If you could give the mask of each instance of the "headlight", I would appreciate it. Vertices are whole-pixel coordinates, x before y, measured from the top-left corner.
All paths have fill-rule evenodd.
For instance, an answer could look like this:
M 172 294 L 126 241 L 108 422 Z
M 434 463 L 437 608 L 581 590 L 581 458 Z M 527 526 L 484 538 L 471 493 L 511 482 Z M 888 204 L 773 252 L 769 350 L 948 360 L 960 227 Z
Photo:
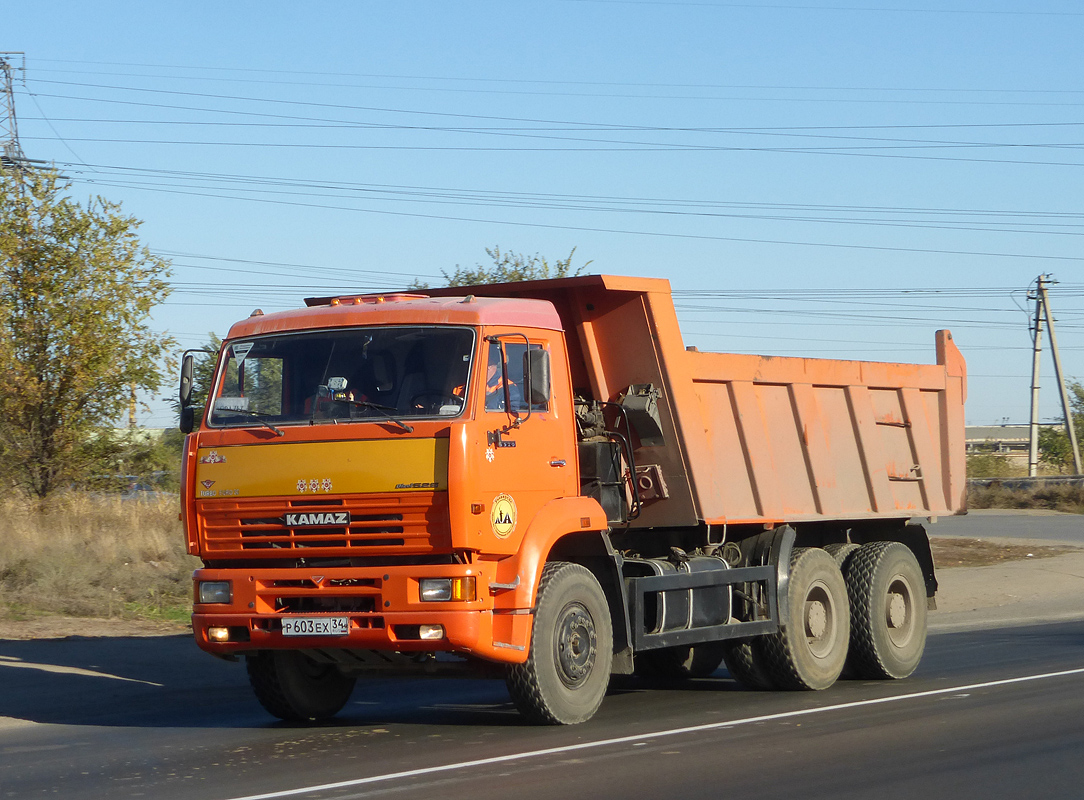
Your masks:
M 231 582 L 227 581 L 207 581 L 205 582 L 200 582 L 198 592 L 199 602 L 203 604 L 227 604 L 231 602 L 232 598 L 232 591 Z
M 459 601 L 474 601 L 476 597 L 476 579 L 473 575 L 464 577 L 421 579 L 419 583 L 420 600 L 424 602 Z

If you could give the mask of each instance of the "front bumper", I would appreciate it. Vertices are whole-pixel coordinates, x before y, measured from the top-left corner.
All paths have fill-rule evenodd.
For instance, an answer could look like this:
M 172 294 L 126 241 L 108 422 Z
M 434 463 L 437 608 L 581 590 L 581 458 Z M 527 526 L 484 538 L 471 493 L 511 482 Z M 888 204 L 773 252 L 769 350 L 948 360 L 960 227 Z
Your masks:
M 233 595 L 230 603 L 195 604 L 192 619 L 194 634 L 199 647 L 215 655 L 230 655 L 264 649 L 368 650 L 403 653 L 450 651 L 497 662 L 520 663 L 525 660 L 533 614 L 495 610 L 489 587 L 494 580 L 495 568 L 491 563 L 452 565 L 316 569 L 201 569 L 192 574 L 196 588 L 201 581 L 230 581 Z M 418 582 L 424 578 L 448 578 L 475 576 L 478 596 L 474 601 L 421 602 Z M 282 619 L 286 617 L 347 617 L 349 629 L 345 635 L 283 636 Z M 440 639 L 421 639 L 418 632 L 422 625 L 442 625 L 445 635 Z M 211 641 L 208 628 L 228 628 L 229 635 L 226 641 Z

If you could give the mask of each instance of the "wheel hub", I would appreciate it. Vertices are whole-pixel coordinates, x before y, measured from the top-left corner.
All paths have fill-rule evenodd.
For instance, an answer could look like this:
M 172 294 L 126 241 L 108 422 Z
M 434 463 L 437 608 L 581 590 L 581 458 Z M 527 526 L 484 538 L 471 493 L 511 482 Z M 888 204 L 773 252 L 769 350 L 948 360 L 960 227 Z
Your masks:
M 887 621 L 890 628 L 897 629 L 903 627 L 907 621 L 907 606 L 905 598 L 900 593 L 893 593 L 888 596 L 887 611 Z
M 808 636 L 814 639 L 819 639 L 823 637 L 827 629 L 827 612 L 824 603 L 818 600 L 815 600 L 808 603 L 806 609 L 806 632 Z
M 597 642 L 597 636 L 593 620 L 584 607 L 577 603 L 566 608 L 559 619 L 555 644 L 555 659 L 559 676 L 566 685 L 574 687 L 584 682 L 590 674 L 595 661 Z

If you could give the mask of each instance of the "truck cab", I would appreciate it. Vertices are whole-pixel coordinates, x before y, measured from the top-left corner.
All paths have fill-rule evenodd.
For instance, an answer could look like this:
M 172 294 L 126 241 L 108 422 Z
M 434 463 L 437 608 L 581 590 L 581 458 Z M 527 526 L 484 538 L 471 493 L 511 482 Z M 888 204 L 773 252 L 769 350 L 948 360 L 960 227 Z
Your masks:
M 378 295 L 318 300 L 302 311 L 254 316 L 234 326 L 223 345 L 202 426 L 187 437 L 185 469 L 185 523 L 190 551 L 206 564 L 195 575 L 194 631 L 199 646 L 219 656 L 276 649 L 383 650 L 401 654 L 450 651 L 502 662 L 522 660 L 529 636 L 530 600 L 515 591 L 534 575 L 521 574 L 516 556 L 531 521 L 555 513 L 597 531 L 607 525 L 597 501 L 580 497 L 572 397 L 560 319 L 544 301 Z

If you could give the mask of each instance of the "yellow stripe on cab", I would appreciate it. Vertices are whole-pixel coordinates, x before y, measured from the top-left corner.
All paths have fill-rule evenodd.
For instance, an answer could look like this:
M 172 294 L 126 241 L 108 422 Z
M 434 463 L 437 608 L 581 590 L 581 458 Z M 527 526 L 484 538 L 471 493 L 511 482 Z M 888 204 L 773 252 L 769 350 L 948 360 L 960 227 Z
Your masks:
M 258 497 L 263 496 L 316 496 L 333 494 L 447 490 L 448 439 L 411 439 L 304 443 L 273 445 L 245 445 L 198 449 L 195 490 L 197 498 Z

